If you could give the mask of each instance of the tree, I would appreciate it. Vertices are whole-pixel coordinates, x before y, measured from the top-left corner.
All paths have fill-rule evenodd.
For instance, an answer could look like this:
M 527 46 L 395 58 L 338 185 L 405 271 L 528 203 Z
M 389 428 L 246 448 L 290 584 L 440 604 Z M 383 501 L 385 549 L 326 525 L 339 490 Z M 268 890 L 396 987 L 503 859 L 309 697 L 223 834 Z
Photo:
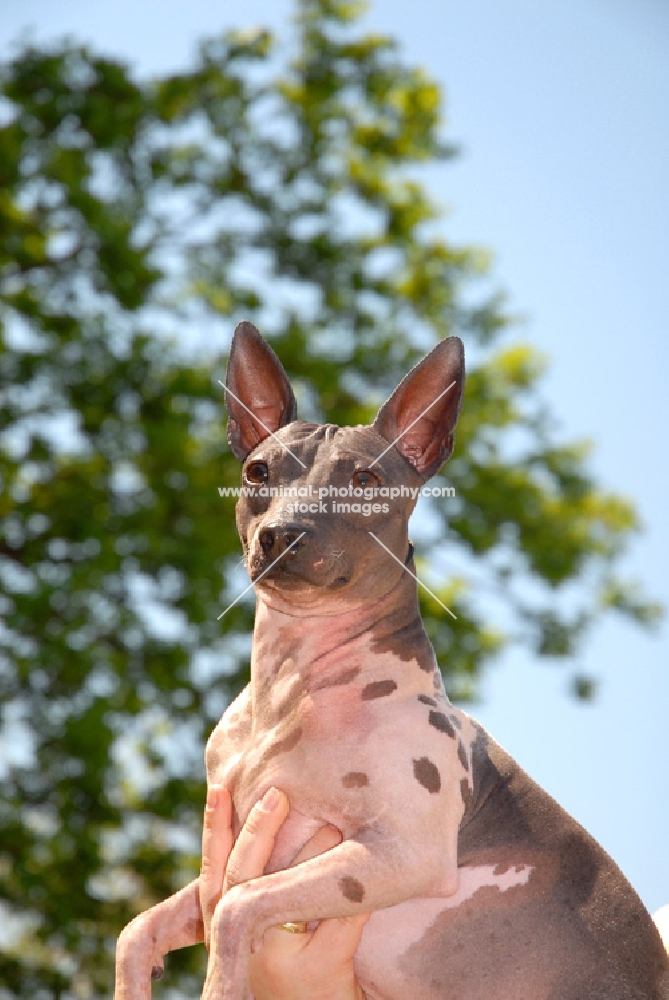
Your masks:
M 293 62 L 282 64 L 268 32 L 231 32 L 203 43 L 193 71 L 148 82 L 134 80 L 124 64 L 70 43 L 23 50 L 1 70 L 0 141 L 0 473 L 3 736 L 9 751 L 0 778 L 0 872 L 8 915 L 0 968 L 5 997 L 85 997 L 109 995 L 115 936 L 133 913 L 175 890 L 196 872 L 203 789 L 202 743 L 231 695 L 245 683 L 252 606 L 241 602 L 219 623 L 216 616 L 237 593 L 239 552 L 230 501 L 219 499 L 218 487 L 238 484 L 239 469 L 224 443 L 220 349 L 202 348 L 202 329 L 228 334 L 239 318 L 251 318 L 268 335 L 296 382 L 302 415 L 347 423 L 366 422 L 403 373 L 438 338 L 457 332 L 467 341 L 471 363 L 456 455 L 445 471 L 457 499 L 434 507 L 446 545 L 464 553 L 512 623 L 542 656 L 568 656 L 600 612 L 612 607 L 648 624 L 658 612 L 615 576 L 615 561 L 638 524 L 632 506 L 599 488 L 588 471 L 584 445 L 558 442 L 538 389 L 543 361 L 529 345 L 500 345 L 508 324 L 499 295 L 466 305 L 462 288 L 485 272 L 485 254 L 443 241 L 435 205 L 407 168 L 454 155 L 440 136 L 441 94 L 421 70 L 404 67 L 392 39 L 359 33 L 360 4 L 338 0 L 298 0 Z M 460 578 L 437 584 L 430 586 L 459 617 L 455 625 L 429 597 L 422 607 L 452 694 L 470 696 L 483 665 L 514 636 L 482 625 L 476 589 Z M 188 951 L 170 958 L 170 984 L 195 993 L 204 957 Z M 528 579 L 536 584 L 534 601 L 513 596 Z

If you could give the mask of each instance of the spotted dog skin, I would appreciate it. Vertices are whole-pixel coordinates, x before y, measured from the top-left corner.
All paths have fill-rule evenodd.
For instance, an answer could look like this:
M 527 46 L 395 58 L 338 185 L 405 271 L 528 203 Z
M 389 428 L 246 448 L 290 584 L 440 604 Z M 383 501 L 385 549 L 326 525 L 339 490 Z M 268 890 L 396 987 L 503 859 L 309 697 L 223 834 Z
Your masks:
M 369 1000 L 659 1000 L 669 993 L 667 956 L 654 924 L 631 886 L 601 847 L 508 756 L 474 720 L 449 702 L 419 612 L 408 521 L 415 502 L 410 496 L 393 499 L 387 512 L 287 512 L 286 497 L 241 497 L 236 510 L 245 561 L 258 595 L 249 684 L 228 709 L 207 743 L 207 782 L 226 786 L 233 796 L 235 832 L 270 785 L 283 789 L 292 804 L 263 877 L 230 890 L 215 910 L 208 975 L 202 996 L 208 1000 L 247 1000 L 249 950 L 271 924 L 371 912 L 356 957 L 357 979 Z M 298 421 L 293 393 L 279 360 L 251 324 L 242 323 L 233 338 L 227 374 L 230 445 L 244 464 L 244 483 L 318 488 L 362 484 L 420 486 L 449 458 L 464 385 L 464 353 L 457 337 L 443 341 L 405 377 L 370 427 L 341 428 Z M 139 917 L 122 934 L 117 954 L 117 1000 L 147 1000 L 166 951 L 203 940 L 197 881 Z M 304 844 L 326 823 L 341 829 L 341 845 L 293 869 L 287 868 Z

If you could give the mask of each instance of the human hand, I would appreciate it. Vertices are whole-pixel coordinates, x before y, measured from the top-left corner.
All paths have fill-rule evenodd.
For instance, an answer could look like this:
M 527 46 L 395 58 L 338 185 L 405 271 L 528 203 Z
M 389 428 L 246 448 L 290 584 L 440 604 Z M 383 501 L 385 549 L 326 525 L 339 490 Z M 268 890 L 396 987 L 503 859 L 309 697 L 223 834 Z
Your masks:
M 353 961 L 368 914 L 354 917 L 322 920 L 314 929 L 290 934 L 281 926 L 269 928 L 265 933 L 260 947 L 251 957 L 251 987 L 256 1000 L 364 1000 L 364 995 L 355 978 Z M 232 829 L 232 807 L 229 793 L 221 786 L 212 786 L 208 792 L 203 828 L 202 867 L 199 881 L 201 907 L 205 928 L 205 940 L 208 948 L 211 922 L 216 905 L 223 894 L 235 885 L 261 876 L 272 852 L 275 837 L 290 810 L 287 796 L 275 789 L 269 789 L 261 801 L 253 807 L 235 844 Z M 341 833 L 334 828 L 325 826 L 308 842 L 291 863 L 291 867 L 320 854 L 341 843 Z

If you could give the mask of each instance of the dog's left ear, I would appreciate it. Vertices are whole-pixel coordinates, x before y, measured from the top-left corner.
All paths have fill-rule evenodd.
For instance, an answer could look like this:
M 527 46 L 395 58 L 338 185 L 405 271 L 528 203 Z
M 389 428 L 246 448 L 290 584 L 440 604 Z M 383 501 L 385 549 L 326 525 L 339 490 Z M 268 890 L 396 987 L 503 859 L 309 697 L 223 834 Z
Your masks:
M 454 433 L 462 401 L 465 375 L 464 347 L 459 337 L 449 337 L 441 342 L 407 374 L 379 411 L 372 426 L 389 442 L 394 442 L 397 450 L 424 479 L 430 478 L 452 454 L 454 443 Z
M 243 461 L 258 444 L 297 417 L 297 407 L 290 383 L 279 359 L 251 322 L 243 321 L 236 327 L 229 354 L 226 381 L 226 403 L 229 415 L 228 428 L 228 441 L 234 456 Z

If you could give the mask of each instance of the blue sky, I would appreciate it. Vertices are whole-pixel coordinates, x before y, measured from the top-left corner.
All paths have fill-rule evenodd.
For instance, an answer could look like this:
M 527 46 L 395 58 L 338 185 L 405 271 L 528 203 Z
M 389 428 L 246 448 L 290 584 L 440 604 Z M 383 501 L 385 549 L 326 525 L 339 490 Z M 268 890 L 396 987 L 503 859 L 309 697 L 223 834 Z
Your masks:
M 646 528 L 622 565 L 626 573 L 643 579 L 648 592 L 669 606 L 667 503 L 667 415 L 669 298 L 669 7 L 661 0 L 491 0 L 375 0 L 366 23 L 401 40 L 406 60 L 423 65 L 446 91 L 448 138 L 462 147 L 460 159 L 425 174 L 432 193 L 448 210 L 442 227 L 452 241 L 484 245 L 495 254 L 493 281 L 508 292 L 510 308 L 521 317 L 516 333 L 550 355 L 552 363 L 543 388 L 567 438 L 590 438 L 596 443 L 592 464 L 603 484 L 635 499 Z M 613 618 L 598 628 L 569 670 L 532 660 L 516 649 L 489 671 L 475 715 L 527 770 L 599 839 L 621 866 L 652 911 L 669 900 L 669 828 L 667 722 L 669 703 L 668 629 L 650 637 Z M 186 64 L 198 37 L 227 27 L 266 23 L 281 30 L 291 9 L 287 0 L 245 0 L 244 4 L 203 0 L 0 0 L 0 50 L 5 57 L 23 28 L 33 26 L 38 41 L 69 33 L 131 61 L 143 73 L 171 70 Z M 576 668 L 601 680 L 595 706 L 579 705 L 569 698 L 567 678 Z

